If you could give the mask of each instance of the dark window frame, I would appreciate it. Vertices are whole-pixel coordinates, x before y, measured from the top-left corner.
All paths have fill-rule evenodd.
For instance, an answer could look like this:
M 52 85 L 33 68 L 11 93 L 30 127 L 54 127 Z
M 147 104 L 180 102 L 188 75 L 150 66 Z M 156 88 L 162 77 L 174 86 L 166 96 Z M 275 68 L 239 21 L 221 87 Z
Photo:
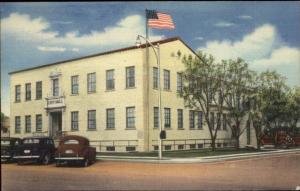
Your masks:
M 42 114 L 37 114 L 36 117 L 36 132 L 42 132 Z
M 182 77 L 183 74 L 181 72 L 177 72 L 177 92 L 179 92 L 179 93 L 183 91 L 183 75 Z
M 168 70 L 164 69 L 164 90 L 170 90 L 170 70 Z
M 154 128 L 159 128 L 159 107 L 154 107 L 153 110 L 153 124 L 154 122 L 153 126 L 154 124 Z
M 88 130 L 96 130 L 96 119 L 97 115 L 96 114 L 96 110 L 88 110 Z M 94 115 L 94 118 L 91 117 L 93 117 L 92 114 Z
M 164 127 L 167 128 L 171 128 L 171 108 L 164 108 Z
M 31 133 L 31 126 L 32 128 L 31 121 L 31 115 L 25 115 L 25 133 Z
M 15 102 L 21 102 L 21 85 L 16 85 L 15 88 Z
M 21 117 L 19 116 L 15 116 L 15 133 L 17 134 L 21 133 Z
M 159 72 L 157 67 L 153 67 L 153 87 L 154 89 L 158 89 L 159 87 Z
M 59 91 L 59 78 L 54 78 L 56 79 L 52 79 L 52 96 L 59 96 L 60 92 Z
M 183 109 L 177 109 L 177 123 L 178 129 L 183 129 L 183 119 L 184 121 L 183 116 Z
M 25 101 L 31 101 L 31 83 L 26 83 L 25 86 Z
M 126 129 L 135 129 L 135 107 L 126 107 Z M 131 110 L 133 111 L 130 111 Z
M 109 69 L 111 70 L 106 70 L 106 90 L 114 90 L 115 88 L 115 84 L 114 73 L 114 69 Z
M 36 84 L 36 100 L 38 100 L 42 99 L 42 81 L 37 81 Z
M 87 76 L 87 92 L 90 93 L 95 93 L 96 91 L 96 72 L 92 72 L 94 73 L 88 73 Z
M 126 67 L 126 88 L 134 88 L 135 86 L 135 66 L 128 66 L 130 67 Z
M 79 129 L 79 111 L 72 111 L 71 114 L 71 130 L 74 131 L 78 131 Z
M 109 129 L 115 129 L 115 109 L 113 108 L 109 108 L 107 109 L 106 110 L 106 128 Z
M 74 95 L 78 95 L 79 93 L 79 75 L 73 75 L 75 76 L 71 76 L 71 94 Z

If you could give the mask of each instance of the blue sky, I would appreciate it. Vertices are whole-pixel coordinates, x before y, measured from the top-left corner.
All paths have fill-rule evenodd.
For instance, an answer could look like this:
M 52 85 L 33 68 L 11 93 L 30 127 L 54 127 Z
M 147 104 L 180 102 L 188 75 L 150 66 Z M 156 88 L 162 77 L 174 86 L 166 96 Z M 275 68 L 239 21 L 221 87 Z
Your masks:
M 67 2 L 61 3 L 51 3 L 42 2 L 38 3 L 1 3 L 1 109 L 9 115 L 9 79 L 8 72 L 86 55 L 104 51 L 134 45 L 137 34 L 145 34 L 145 25 L 144 10 L 147 8 L 169 13 L 172 17 L 176 26 L 176 30 L 150 30 L 152 40 L 180 36 L 193 50 L 201 50 L 214 55 L 219 60 L 240 57 L 244 58 L 252 69 L 262 71 L 267 69 L 276 70 L 287 78 L 287 83 L 291 86 L 300 85 L 300 2 L 294 2 L 123 2 L 71 3 Z

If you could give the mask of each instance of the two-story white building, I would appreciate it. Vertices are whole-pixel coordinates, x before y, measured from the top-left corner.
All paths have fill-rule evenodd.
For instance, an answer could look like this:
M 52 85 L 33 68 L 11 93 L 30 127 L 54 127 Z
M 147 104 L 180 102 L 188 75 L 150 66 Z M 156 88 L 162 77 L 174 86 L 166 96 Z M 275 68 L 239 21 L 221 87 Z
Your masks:
M 10 75 L 11 137 L 23 137 L 42 134 L 56 138 L 65 134 L 71 134 L 84 136 L 90 139 L 92 145 L 96 146 L 98 151 L 152 151 L 158 149 L 159 126 L 159 110 L 158 98 L 159 94 L 158 76 L 159 72 L 155 55 L 153 51 L 149 49 L 149 62 L 146 61 L 146 47 L 143 45 L 139 47 L 134 46 L 92 55 L 80 58 L 58 62 L 27 69 L 11 72 Z M 153 45 L 160 43 L 160 78 L 162 90 L 161 97 L 161 104 L 163 128 L 167 133 L 167 138 L 163 143 L 163 150 L 177 150 L 206 148 L 210 146 L 210 138 L 208 129 L 202 116 L 202 112 L 184 107 L 184 100 L 177 95 L 177 91 L 182 87 L 180 73 L 185 69 L 180 59 L 174 56 L 179 49 L 182 54 L 196 54 L 180 38 L 176 37 L 154 42 Z M 231 135 L 230 128 L 223 124 L 217 136 L 217 147 L 225 147 L 231 144 Z M 255 136 L 253 130 L 249 128 L 241 137 L 241 147 L 250 144 L 255 145 Z

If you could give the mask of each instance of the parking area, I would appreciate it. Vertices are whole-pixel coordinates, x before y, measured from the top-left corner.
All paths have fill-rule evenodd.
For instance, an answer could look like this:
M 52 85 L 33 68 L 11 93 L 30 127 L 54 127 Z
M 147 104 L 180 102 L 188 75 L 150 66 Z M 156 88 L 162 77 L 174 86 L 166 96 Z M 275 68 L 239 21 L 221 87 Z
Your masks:
M 239 160 L 210 163 L 178 164 L 166 164 L 144 163 L 99 161 L 87 168 L 79 167 L 57 167 L 53 164 L 47 166 L 39 165 L 25 165 L 19 166 L 15 164 L 1 164 L 1 182 L 2 190 L 8 191 L 17 190 L 118 190 L 221 190 L 251 190 L 255 189 L 280 190 L 295 190 L 297 186 L 300 186 L 300 153 L 296 154 L 289 154 L 277 156 L 272 156 Z

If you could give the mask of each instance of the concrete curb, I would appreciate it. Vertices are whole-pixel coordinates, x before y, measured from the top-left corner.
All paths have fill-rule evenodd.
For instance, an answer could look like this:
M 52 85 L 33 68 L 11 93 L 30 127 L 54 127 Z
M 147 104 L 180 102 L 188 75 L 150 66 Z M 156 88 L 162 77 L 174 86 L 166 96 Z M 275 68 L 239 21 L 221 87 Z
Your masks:
M 271 151 L 266 152 L 248 153 L 239 154 L 225 155 L 214 156 L 204 157 L 181 158 L 173 158 L 165 157 L 161 160 L 160 160 L 156 157 L 143 157 L 123 156 L 97 156 L 97 160 L 110 161 L 116 161 L 131 162 L 152 163 L 203 163 L 218 162 L 232 160 L 238 160 L 250 158 L 257 158 L 261 157 L 272 156 L 288 154 L 300 153 L 300 148 L 296 148 L 298 149 L 281 150 Z

